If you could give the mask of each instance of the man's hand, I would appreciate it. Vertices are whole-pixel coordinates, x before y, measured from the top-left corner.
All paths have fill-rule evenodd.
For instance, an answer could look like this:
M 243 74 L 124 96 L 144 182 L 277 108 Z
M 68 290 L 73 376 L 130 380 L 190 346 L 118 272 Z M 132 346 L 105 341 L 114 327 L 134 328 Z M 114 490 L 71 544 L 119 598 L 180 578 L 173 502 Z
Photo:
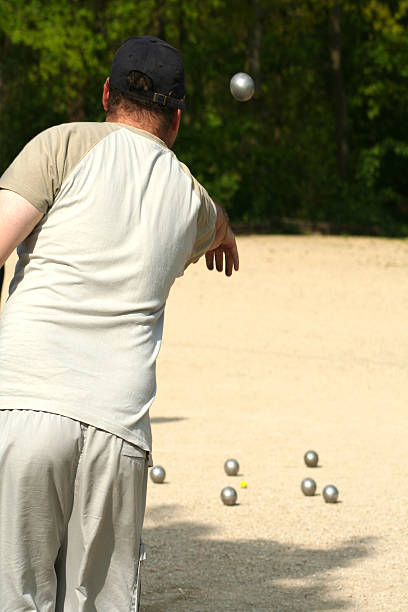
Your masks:
M 225 266 L 225 274 L 230 277 L 234 269 L 237 272 L 239 268 L 239 258 L 238 251 L 234 234 L 230 228 L 227 214 L 219 204 L 215 203 L 217 211 L 216 228 L 216 233 L 213 242 L 205 255 L 207 268 L 212 271 L 214 267 L 214 258 L 217 271 L 222 272 Z

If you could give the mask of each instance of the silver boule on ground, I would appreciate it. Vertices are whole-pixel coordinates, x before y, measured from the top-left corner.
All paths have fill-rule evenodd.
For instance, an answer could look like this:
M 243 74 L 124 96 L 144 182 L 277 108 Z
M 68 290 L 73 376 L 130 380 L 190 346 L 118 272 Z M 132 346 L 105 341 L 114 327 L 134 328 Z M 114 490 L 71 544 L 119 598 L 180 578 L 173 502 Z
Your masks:
M 307 496 L 312 496 L 315 494 L 316 488 L 316 482 L 311 478 L 305 478 L 301 483 L 301 489 L 304 495 Z
M 227 475 L 234 476 L 238 474 L 239 470 L 239 463 L 236 459 L 232 458 L 230 458 L 225 461 L 224 465 L 224 469 Z
M 237 493 L 235 489 L 233 487 L 227 486 L 222 489 L 220 497 L 221 497 L 222 502 L 226 505 L 230 506 L 235 505 L 235 504 L 237 500 Z
M 166 473 L 165 469 L 162 466 L 158 465 L 153 466 L 150 471 L 150 476 L 151 480 L 155 483 L 163 483 L 165 479 Z
M 304 460 L 305 464 L 309 467 L 316 467 L 318 464 L 319 458 L 318 453 L 312 450 L 310 450 L 306 452 L 304 456 Z
M 250 100 L 254 94 L 255 90 L 255 85 L 254 81 L 251 76 L 243 72 L 239 72 L 234 75 L 231 79 L 230 84 L 230 90 L 233 97 L 237 100 L 243 102 Z
M 333 485 L 326 485 L 323 490 L 323 495 L 325 502 L 330 503 L 335 503 L 337 502 L 339 493 L 337 488 Z

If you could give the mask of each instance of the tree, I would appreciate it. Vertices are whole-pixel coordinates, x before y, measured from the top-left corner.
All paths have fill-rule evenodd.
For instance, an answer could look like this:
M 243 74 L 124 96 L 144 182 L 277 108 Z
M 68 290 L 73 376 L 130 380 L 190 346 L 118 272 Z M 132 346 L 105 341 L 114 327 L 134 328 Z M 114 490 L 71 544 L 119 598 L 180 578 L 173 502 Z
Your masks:
M 336 125 L 337 155 L 337 164 L 339 176 L 342 181 L 347 180 L 349 151 L 347 131 L 348 131 L 347 106 L 342 66 L 342 3 L 336 2 L 329 9 L 329 38 L 330 44 L 334 102 Z
M 0 0 L 0 165 L 3 169 L 29 138 L 52 124 L 78 120 L 104 120 L 104 113 L 100 101 L 102 85 L 110 69 L 113 52 L 127 36 L 150 33 L 164 38 L 183 51 L 187 78 L 187 105 L 176 150 L 214 197 L 225 203 L 233 221 L 281 228 L 287 218 L 330 222 L 333 229 L 408 235 L 408 181 L 405 166 L 408 153 L 408 125 L 405 119 L 408 91 L 408 0 L 251 0 L 242 4 L 226 0 L 107 0 L 73 0 L 66 5 L 56 0 Z M 229 93 L 229 79 L 238 71 L 250 72 L 256 81 L 256 96 L 246 104 L 235 101 Z

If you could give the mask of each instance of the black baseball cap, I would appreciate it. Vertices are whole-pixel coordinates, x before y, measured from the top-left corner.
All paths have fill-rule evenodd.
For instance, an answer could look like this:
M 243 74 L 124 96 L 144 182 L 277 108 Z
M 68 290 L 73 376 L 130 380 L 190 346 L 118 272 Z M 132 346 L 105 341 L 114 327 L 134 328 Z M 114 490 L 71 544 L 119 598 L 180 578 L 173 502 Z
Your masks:
M 150 36 L 135 36 L 126 40 L 115 53 L 110 76 L 110 85 L 125 94 L 136 99 L 148 100 L 164 106 L 183 109 L 185 105 L 184 100 L 185 92 L 184 69 L 181 53 L 176 49 L 161 39 Z M 149 76 L 153 83 L 153 91 L 129 91 L 128 76 L 131 71 L 137 71 Z

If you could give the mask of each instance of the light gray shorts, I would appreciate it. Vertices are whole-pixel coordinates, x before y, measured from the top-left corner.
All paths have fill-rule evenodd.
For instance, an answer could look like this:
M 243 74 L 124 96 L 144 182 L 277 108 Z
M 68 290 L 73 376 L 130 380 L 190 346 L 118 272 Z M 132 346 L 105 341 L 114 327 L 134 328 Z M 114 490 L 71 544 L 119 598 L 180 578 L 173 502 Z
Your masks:
M 134 612 L 138 609 L 140 560 L 143 556 L 141 534 L 146 500 L 147 458 L 144 451 L 109 433 L 59 415 L 28 410 L 0 410 L 0 612 Z

